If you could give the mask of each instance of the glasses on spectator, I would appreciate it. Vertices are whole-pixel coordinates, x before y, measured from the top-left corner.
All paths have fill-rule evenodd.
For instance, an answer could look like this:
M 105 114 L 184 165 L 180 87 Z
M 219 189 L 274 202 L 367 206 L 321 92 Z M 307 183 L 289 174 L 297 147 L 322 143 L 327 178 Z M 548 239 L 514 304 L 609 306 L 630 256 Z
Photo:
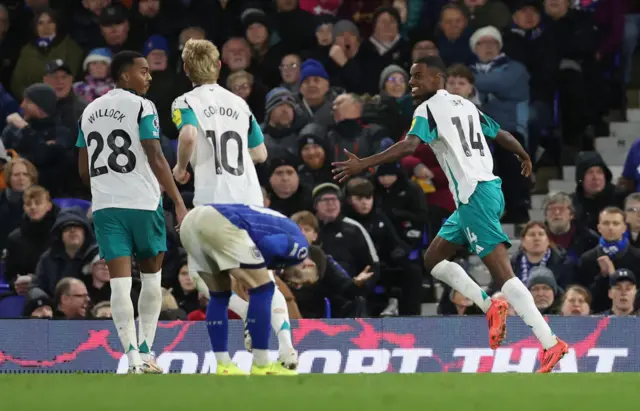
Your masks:
M 560 214 L 565 212 L 569 210 L 569 207 L 565 205 L 559 205 L 557 206 L 548 206 L 547 209 L 547 213 L 552 214 L 556 213 Z
M 640 207 L 629 207 L 625 209 L 625 212 L 640 212 Z
M 401 76 L 392 76 L 388 77 L 387 81 L 394 83 L 402 84 L 406 84 L 406 80 L 405 80 L 404 76 L 400 75 Z
M 235 91 L 240 91 L 249 89 L 251 86 L 251 84 L 247 82 L 240 84 L 233 87 Z
M 282 64 L 279 66 L 280 70 L 289 70 L 298 68 L 298 64 L 296 63 L 292 63 L 288 64 Z

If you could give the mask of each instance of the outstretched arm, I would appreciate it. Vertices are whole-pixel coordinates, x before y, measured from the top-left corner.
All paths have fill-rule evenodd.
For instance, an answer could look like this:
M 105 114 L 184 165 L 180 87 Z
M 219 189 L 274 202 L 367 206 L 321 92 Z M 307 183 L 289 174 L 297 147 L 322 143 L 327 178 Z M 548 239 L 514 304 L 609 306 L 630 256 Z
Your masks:
M 416 135 L 408 134 L 405 139 L 393 145 L 386 150 L 382 152 L 366 158 L 360 159 L 352 153 L 346 150 L 345 151 L 349 159 L 343 162 L 335 162 L 331 164 L 334 166 L 333 172 L 335 173 L 334 179 L 342 182 L 351 177 L 359 174 L 366 169 L 382 164 L 398 160 L 413 153 L 421 141 Z
M 532 165 L 531 160 L 528 154 L 524 148 L 512 134 L 504 130 L 500 129 L 497 134 L 495 140 L 500 146 L 516 155 L 520 161 L 522 165 L 522 176 L 528 177 L 531 173 L 532 169 Z

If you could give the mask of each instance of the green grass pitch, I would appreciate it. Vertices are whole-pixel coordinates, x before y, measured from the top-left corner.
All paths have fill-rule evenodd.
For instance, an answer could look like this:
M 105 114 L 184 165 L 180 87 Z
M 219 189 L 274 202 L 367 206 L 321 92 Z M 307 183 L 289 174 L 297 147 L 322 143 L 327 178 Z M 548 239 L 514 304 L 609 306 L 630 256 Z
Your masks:
M 107 375 L 103 374 L 11 375 L 0 375 L 0 410 L 90 411 L 149 410 L 160 411 L 225 410 L 258 411 L 262 410 L 333 411 L 345 410 L 354 411 L 437 410 L 492 411 L 605 410 L 638 410 L 637 390 L 640 385 L 640 373 L 592 374 L 434 374 L 324 375 L 304 375 L 296 377 L 217 377 L 213 375 Z

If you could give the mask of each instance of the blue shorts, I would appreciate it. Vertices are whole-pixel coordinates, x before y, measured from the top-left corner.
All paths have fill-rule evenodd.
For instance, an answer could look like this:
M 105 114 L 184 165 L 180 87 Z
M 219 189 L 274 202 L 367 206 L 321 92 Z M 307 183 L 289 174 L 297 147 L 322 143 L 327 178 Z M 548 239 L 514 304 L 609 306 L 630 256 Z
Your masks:
M 504 198 L 501 188 L 501 180 L 499 179 L 478 183 L 467 204 L 460 204 L 458 208 L 447 220 L 438 232 L 438 236 L 452 243 L 467 246 L 470 252 L 476 254 L 482 258 L 491 253 L 497 245 L 503 243 L 508 249 L 511 245 L 507 235 L 503 232 L 500 220 L 504 210 Z
M 125 256 L 134 257 L 138 260 L 150 258 L 166 251 L 166 230 L 163 209 L 161 203 L 155 211 L 133 209 L 109 208 L 98 210 L 93 213 L 94 228 L 101 256 L 106 261 Z

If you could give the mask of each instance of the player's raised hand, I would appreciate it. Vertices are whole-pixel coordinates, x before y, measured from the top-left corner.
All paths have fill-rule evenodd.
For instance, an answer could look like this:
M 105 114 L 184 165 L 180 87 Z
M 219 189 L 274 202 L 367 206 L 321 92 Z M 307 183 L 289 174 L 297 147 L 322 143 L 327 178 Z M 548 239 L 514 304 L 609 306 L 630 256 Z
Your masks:
M 181 169 L 176 165 L 173 170 L 173 174 L 174 178 L 179 184 L 183 185 L 187 183 L 189 181 L 190 177 L 190 173 L 185 169 Z
M 519 161 L 521 162 L 521 173 L 524 177 L 528 177 L 531 175 L 532 169 L 532 164 L 531 160 L 527 155 L 526 159 L 519 156 L 517 156 Z
M 360 174 L 366 168 L 363 163 L 363 161 L 354 154 L 345 149 L 344 148 L 344 153 L 347 155 L 348 159 L 347 161 L 337 162 L 333 162 L 332 165 L 335 168 L 331 171 L 335 174 L 334 179 L 342 183 L 350 177 Z

